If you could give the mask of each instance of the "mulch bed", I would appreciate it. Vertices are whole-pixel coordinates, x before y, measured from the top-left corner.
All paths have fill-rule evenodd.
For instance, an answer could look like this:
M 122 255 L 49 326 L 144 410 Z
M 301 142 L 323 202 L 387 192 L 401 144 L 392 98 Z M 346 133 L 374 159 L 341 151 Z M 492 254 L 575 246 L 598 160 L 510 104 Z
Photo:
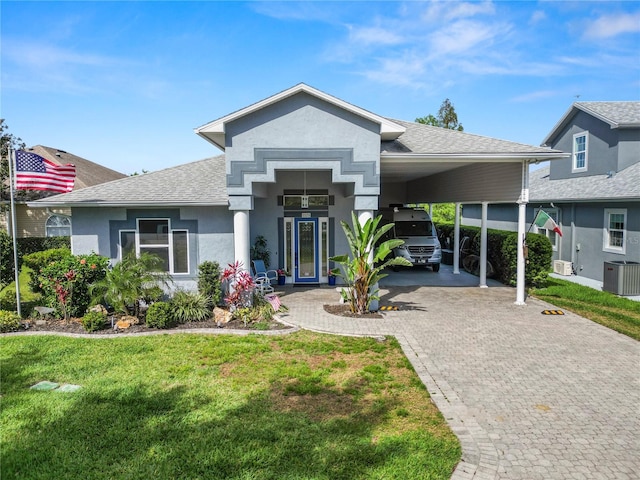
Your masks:
M 361 314 L 354 313 L 350 310 L 350 306 L 347 304 L 325 304 L 323 307 L 326 312 L 334 315 L 352 318 L 384 318 L 380 313 L 372 312 Z
M 191 329 L 248 330 L 249 331 L 278 330 L 285 330 L 293 328 L 275 320 L 269 322 L 269 328 L 256 328 L 256 326 L 251 324 L 245 325 L 242 320 L 237 319 L 220 326 L 212 319 L 198 322 L 189 322 L 166 329 L 149 328 L 142 319 L 140 324 L 131 326 L 125 329 L 115 329 L 106 324 L 104 329 L 93 332 L 87 332 L 82 325 L 79 319 L 74 319 L 67 321 L 60 319 L 47 320 L 45 324 L 36 325 L 36 322 L 32 320 L 23 322 L 26 328 L 18 331 L 36 331 L 80 334 L 103 335 L 124 335 L 149 332 L 160 332 L 177 331 Z

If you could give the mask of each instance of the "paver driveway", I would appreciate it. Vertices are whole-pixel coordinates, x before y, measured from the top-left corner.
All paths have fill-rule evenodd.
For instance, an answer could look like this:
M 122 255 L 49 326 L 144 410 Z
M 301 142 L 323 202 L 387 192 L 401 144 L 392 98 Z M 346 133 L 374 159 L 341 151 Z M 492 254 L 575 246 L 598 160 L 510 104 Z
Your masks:
M 391 287 L 382 291 L 382 304 L 401 306 L 399 311 L 385 313 L 383 319 L 353 319 L 333 316 L 324 312 L 323 303 L 336 303 L 338 296 L 334 289 L 286 289 L 281 300 L 291 309 L 284 319 L 303 328 L 330 333 L 357 335 L 392 335 L 396 337 L 439 408 L 462 443 L 463 458 L 453 475 L 453 479 L 640 479 L 640 343 L 569 312 L 562 316 L 541 315 L 548 304 L 529 297 L 526 306 L 516 306 L 514 290 L 506 287 L 488 288 Z

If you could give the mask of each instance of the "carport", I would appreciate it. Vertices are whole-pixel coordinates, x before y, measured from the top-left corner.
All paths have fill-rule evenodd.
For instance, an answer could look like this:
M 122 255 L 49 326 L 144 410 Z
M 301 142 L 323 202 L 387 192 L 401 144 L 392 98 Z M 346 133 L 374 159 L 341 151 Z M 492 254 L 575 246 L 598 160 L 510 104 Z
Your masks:
M 525 212 L 529 197 L 529 168 L 531 164 L 567 157 L 565 153 L 556 150 L 511 142 L 434 127 L 416 129 L 415 124 L 393 120 L 407 129 L 402 136 L 402 143 L 396 140 L 381 142 L 380 168 L 381 174 L 380 206 L 395 204 L 410 204 L 455 203 L 455 221 L 453 255 L 453 275 L 460 274 L 460 213 L 462 203 L 482 204 L 479 287 L 487 288 L 487 212 L 489 203 L 509 203 L 518 205 L 518 244 L 516 304 L 523 305 L 525 301 L 525 262 L 523 244 L 526 231 Z

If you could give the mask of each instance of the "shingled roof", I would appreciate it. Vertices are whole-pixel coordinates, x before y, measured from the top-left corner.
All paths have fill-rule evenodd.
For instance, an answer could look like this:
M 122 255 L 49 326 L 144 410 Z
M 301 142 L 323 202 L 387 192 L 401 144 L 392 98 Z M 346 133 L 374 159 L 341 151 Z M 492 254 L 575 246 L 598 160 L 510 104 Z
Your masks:
M 575 102 L 567 111 L 542 142 L 544 146 L 551 143 L 555 138 L 572 120 L 575 115 L 581 111 L 586 113 L 602 121 L 607 124 L 613 129 L 636 128 L 640 128 L 640 101 L 596 101 L 592 102 Z
M 222 155 L 141 175 L 132 176 L 65 194 L 58 195 L 32 203 L 33 206 L 88 206 L 92 205 L 105 206 L 201 206 L 228 205 L 224 156 Z
M 34 146 L 25 150 L 34 153 L 55 163 L 61 165 L 69 163 L 76 165 L 76 177 L 74 185 L 74 191 L 92 186 L 126 177 L 126 175 L 78 156 L 59 149 L 39 145 Z
M 434 155 L 493 155 L 497 156 L 528 155 L 535 157 L 547 155 L 556 156 L 560 151 L 547 148 L 529 145 L 442 128 L 418 123 L 395 120 L 390 120 L 407 128 L 396 140 L 381 142 L 381 154 L 411 154 Z
M 640 200 L 640 161 L 616 173 L 597 175 L 551 180 L 549 176 L 550 166 L 543 167 L 530 173 L 530 202 L 543 201 L 578 201 L 625 200 Z

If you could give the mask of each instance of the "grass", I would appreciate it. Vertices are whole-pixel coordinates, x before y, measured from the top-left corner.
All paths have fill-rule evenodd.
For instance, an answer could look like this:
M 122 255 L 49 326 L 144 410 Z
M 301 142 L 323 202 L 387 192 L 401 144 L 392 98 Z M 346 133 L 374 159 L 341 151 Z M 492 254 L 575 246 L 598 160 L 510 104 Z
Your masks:
M 284 336 L 209 336 L 188 334 L 109 339 L 79 339 L 49 336 L 11 336 L 0 338 L 1 399 L 0 424 L 1 478 L 47 479 L 51 478 L 126 479 L 170 478 L 199 479 L 448 479 L 461 457 L 461 448 L 395 340 L 383 341 L 299 332 Z M 33 391 L 29 387 L 42 380 L 82 385 L 82 389 L 74 393 Z
M 640 340 L 640 302 L 633 301 L 613 294 L 559 279 L 549 278 L 547 287 L 533 290 L 532 295 L 561 308 L 568 310 L 637 340 Z

